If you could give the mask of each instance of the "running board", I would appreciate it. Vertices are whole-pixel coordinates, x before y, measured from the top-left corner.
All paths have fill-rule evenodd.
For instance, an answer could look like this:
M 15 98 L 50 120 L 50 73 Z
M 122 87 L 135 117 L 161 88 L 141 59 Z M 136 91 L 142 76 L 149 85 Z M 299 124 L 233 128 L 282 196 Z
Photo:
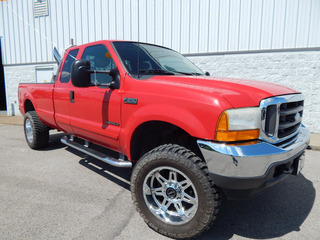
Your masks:
M 66 145 L 77 150 L 82 152 L 99 160 L 116 167 L 129 168 L 133 167 L 132 166 L 132 163 L 129 161 L 124 160 L 120 159 L 116 159 L 112 157 L 108 156 L 105 155 L 95 150 L 91 149 L 86 146 L 80 144 L 76 142 L 69 140 L 67 136 L 65 136 L 61 138 L 61 142 Z

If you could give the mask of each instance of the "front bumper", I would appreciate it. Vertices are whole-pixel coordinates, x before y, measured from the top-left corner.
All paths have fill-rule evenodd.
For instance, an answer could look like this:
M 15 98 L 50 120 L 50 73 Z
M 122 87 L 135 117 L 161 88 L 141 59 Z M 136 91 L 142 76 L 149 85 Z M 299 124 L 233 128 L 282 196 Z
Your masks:
M 255 144 L 241 146 L 224 144 L 208 141 L 198 140 L 197 143 L 206 161 L 210 173 L 216 185 L 222 188 L 229 198 L 240 198 L 235 194 L 230 194 L 231 190 L 237 190 L 232 193 L 238 192 L 245 198 L 250 197 L 265 188 L 273 185 L 288 176 L 294 171 L 297 171 L 296 166 L 305 149 L 308 147 L 310 139 L 310 131 L 302 125 L 294 143 L 284 148 L 278 147 L 267 142 L 261 141 Z M 246 197 L 245 191 L 249 192 Z

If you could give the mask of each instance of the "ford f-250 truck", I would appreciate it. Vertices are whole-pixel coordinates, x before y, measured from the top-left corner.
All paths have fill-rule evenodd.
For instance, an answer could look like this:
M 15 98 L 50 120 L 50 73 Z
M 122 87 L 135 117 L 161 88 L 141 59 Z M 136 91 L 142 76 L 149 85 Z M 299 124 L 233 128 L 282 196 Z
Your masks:
M 208 229 L 216 217 L 221 203 L 221 194 L 225 194 L 229 199 L 241 199 L 253 196 L 260 191 L 277 183 L 292 174 L 298 175 L 303 166 L 304 152 L 309 143 L 310 133 L 301 123 L 304 103 L 303 94 L 283 86 L 247 80 L 218 78 L 208 76 L 180 54 L 167 48 L 150 44 L 125 41 L 100 41 L 79 46 L 74 46 L 67 49 L 52 83 L 44 84 L 19 84 L 19 108 L 24 117 L 24 126 L 26 141 L 33 150 L 44 147 L 49 143 L 49 129 L 58 129 L 68 134 L 61 139 L 64 144 L 117 167 L 133 167 L 131 182 L 132 199 L 138 211 L 149 226 L 164 235 L 177 238 L 193 237 Z

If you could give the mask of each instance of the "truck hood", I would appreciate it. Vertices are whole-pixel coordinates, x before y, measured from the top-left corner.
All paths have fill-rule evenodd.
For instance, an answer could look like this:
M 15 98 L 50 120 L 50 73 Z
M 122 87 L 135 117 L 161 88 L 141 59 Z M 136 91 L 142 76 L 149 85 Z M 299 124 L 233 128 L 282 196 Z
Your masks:
M 156 76 L 148 80 L 155 83 L 164 84 L 177 87 L 191 89 L 200 93 L 204 94 L 208 94 L 221 97 L 225 99 L 235 108 L 245 107 L 252 106 L 259 106 L 260 100 L 273 96 L 290 94 L 297 93 L 297 91 L 281 85 L 270 83 L 263 82 L 259 81 L 239 79 L 223 78 L 214 77 L 194 76 Z

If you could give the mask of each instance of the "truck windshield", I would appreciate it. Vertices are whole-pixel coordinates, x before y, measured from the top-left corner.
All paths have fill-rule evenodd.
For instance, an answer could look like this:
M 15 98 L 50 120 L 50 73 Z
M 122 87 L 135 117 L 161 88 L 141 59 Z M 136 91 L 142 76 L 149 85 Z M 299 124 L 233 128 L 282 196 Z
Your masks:
M 181 74 L 186 75 L 204 75 L 204 73 L 191 62 L 186 58 L 179 53 L 170 49 L 163 47 L 142 43 L 132 42 L 113 42 L 113 44 L 128 72 L 132 75 L 139 77 L 146 75 L 177 75 Z

